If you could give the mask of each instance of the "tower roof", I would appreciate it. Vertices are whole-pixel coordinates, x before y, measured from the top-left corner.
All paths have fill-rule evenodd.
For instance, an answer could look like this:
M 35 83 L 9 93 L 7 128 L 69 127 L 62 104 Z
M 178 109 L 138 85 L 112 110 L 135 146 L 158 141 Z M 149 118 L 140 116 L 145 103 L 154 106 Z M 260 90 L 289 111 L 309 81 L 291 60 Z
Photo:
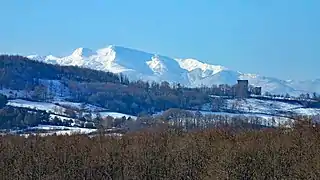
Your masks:
M 238 80 L 237 79 L 238 83 L 241 82 L 245 83 L 243 82 L 248 83 L 248 80 Z

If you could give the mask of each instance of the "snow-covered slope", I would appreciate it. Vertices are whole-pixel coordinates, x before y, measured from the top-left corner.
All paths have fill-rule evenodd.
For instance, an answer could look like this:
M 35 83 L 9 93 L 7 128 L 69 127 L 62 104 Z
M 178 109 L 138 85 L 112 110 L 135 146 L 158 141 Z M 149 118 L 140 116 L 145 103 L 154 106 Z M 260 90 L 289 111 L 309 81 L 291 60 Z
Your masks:
M 101 117 L 105 117 L 110 116 L 114 118 L 121 118 L 123 117 L 135 119 L 138 117 L 126 114 L 125 114 L 118 112 L 110 112 L 103 108 L 88 104 L 79 103 L 64 101 L 44 102 L 26 101 L 28 100 L 18 99 L 13 99 L 8 101 L 7 105 L 9 106 L 26 108 L 30 109 L 39 110 L 45 111 L 49 113 L 54 113 L 51 115 L 57 116 L 61 119 L 64 116 L 68 116 L 69 115 L 65 113 L 66 108 L 69 107 L 79 109 L 85 112 L 83 113 L 85 114 L 92 113 L 93 118 L 97 116 L 98 113 Z M 62 116 L 58 116 L 57 114 L 62 115 Z
M 301 93 L 311 93 L 315 92 L 320 93 L 320 79 L 309 81 L 287 81 L 265 76 L 259 75 L 242 73 L 219 65 L 213 65 L 202 62 L 195 59 L 176 59 L 132 49 L 119 46 L 109 46 L 95 51 L 87 48 L 77 48 L 71 55 L 64 57 L 56 57 L 51 55 L 47 56 L 31 55 L 28 58 L 39 61 L 55 64 L 77 66 L 85 67 L 98 70 L 109 71 L 115 73 L 122 73 L 128 76 L 130 80 L 139 80 L 139 79 L 147 81 L 167 81 L 173 83 L 179 83 L 188 86 L 194 87 L 203 85 L 208 86 L 215 84 L 227 84 L 232 85 L 236 83 L 238 79 L 248 79 L 250 84 L 257 86 L 261 86 L 263 92 L 269 92 L 277 94 L 283 94 L 288 93 L 292 95 L 297 95 Z
M 180 83 L 185 84 L 189 84 L 187 74 L 189 73 L 185 69 L 181 68 L 178 62 L 170 58 L 164 56 L 160 56 L 140 51 L 122 47 L 118 46 L 108 46 L 108 47 L 100 49 L 96 51 L 91 50 L 87 48 L 79 48 L 74 51 L 71 55 L 65 57 L 43 56 L 34 55 L 28 56 L 28 58 L 49 63 L 55 64 L 77 66 L 85 67 L 93 69 L 105 71 L 109 71 L 115 73 L 122 73 L 128 76 L 131 80 L 135 80 L 160 81 L 166 81 Z

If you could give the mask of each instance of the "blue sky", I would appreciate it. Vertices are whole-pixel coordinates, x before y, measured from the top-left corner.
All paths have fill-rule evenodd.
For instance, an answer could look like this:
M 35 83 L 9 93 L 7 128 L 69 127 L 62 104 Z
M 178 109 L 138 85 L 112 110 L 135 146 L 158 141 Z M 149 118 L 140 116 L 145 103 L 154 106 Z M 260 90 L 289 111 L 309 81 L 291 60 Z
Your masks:
M 266 1 L 248 0 L 199 0 L 195 1 L 183 0 L 163 0 L 159 1 L 141 0 L 2 0 L 0 4 L 0 53 L 18 53 L 22 55 L 37 54 L 46 55 L 50 54 L 59 55 L 69 55 L 76 47 L 87 47 L 93 49 L 101 48 L 111 44 L 129 47 L 173 57 L 187 58 L 195 58 L 209 63 L 218 64 L 243 72 L 256 73 L 286 79 L 311 79 L 320 78 L 320 19 L 320 0 L 270 0 Z

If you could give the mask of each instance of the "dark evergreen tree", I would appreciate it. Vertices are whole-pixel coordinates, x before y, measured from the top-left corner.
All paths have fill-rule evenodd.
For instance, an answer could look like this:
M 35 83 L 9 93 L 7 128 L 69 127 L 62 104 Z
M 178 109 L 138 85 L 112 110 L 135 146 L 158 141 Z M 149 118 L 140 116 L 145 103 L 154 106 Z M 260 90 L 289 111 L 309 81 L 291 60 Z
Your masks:
M 7 96 L 6 96 L 2 94 L 0 94 L 0 109 L 4 107 L 6 107 L 4 106 L 8 103 Z

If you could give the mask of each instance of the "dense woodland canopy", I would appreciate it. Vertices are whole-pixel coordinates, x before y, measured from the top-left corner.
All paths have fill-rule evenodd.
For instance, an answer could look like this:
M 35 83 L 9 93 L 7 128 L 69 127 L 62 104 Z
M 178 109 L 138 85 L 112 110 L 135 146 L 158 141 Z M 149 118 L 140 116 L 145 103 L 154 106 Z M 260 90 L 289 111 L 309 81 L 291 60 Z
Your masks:
M 45 112 L 41 111 L 31 111 L 27 109 L 20 108 L 16 108 L 8 106 L 1 109 L 0 110 L 0 129 L 21 129 L 38 125 L 45 122 L 49 122 L 49 114 Z
M 2 179 L 117 179 L 121 180 L 132 179 L 210 179 L 318 179 L 320 172 L 319 164 L 320 160 L 320 128 L 307 123 L 299 123 L 289 130 L 281 128 L 243 131 L 239 132 L 228 128 L 211 129 L 203 131 L 185 132 L 161 127 L 149 129 L 139 132 L 130 133 L 121 137 L 98 136 L 90 137 L 85 135 L 59 136 L 49 136 L 45 137 L 35 136 L 24 137 L 12 136 L 6 136 L 0 137 L 0 172 Z M 304 120 L 300 122 L 308 122 Z

